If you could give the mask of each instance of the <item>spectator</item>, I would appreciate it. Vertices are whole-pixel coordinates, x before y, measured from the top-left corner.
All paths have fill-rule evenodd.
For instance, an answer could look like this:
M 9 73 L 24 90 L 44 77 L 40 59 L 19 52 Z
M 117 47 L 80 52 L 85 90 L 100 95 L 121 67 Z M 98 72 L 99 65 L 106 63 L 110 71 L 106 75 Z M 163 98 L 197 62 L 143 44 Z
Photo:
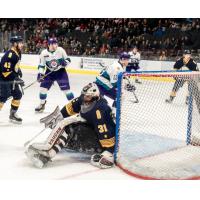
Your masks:
M 175 56 L 177 51 L 181 50 L 184 48 L 189 48 L 200 49 L 200 20 L 198 19 L 119 19 L 121 18 L 109 19 L 104 18 L 102 19 L 0 19 L 0 32 L 6 35 L 13 34 L 21 34 L 25 35 L 25 44 L 24 53 L 39 53 L 45 46 L 45 41 L 50 37 L 56 37 L 60 43 L 70 54 L 77 55 L 91 55 L 98 54 L 102 55 L 111 54 L 116 54 L 120 51 L 125 50 L 129 50 L 131 46 L 136 45 L 144 51 L 151 51 L 156 55 L 165 48 L 170 52 L 174 52 Z
M 161 53 L 159 57 L 159 60 L 162 61 L 166 61 L 167 60 L 166 53 L 164 50 L 162 51 L 161 52 Z

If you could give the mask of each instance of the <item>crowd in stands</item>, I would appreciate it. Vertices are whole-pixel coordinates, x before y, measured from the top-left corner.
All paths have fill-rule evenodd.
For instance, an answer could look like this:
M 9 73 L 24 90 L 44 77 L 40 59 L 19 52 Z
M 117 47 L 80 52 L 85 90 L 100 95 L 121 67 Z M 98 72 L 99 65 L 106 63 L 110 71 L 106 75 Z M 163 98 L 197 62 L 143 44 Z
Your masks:
M 197 53 L 200 48 L 200 19 L 123 19 L 119 18 L 113 19 L 108 19 L 103 19 L 0 19 L 0 33 L 10 33 L 15 34 L 22 33 L 25 38 L 25 46 L 24 53 L 34 54 L 38 54 L 41 50 L 47 46 L 47 41 L 48 37 L 56 37 L 58 40 L 60 45 L 64 47 L 69 55 L 84 55 L 91 56 L 102 55 L 100 56 L 116 55 L 120 52 L 130 50 L 135 44 L 144 55 L 149 56 L 152 54 L 157 56 L 162 60 L 166 60 L 168 56 L 177 56 L 181 50 L 188 48 Z

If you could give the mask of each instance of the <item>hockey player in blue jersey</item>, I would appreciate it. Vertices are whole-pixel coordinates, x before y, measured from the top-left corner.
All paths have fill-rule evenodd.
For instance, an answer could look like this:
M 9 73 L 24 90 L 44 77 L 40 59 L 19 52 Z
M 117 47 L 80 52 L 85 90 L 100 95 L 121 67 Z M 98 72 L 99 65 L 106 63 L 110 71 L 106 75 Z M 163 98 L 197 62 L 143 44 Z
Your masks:
M 111 168 L 114 164 L 114 160 L 113 155 L 115 144 L 115 124 L 112 118 L 111 109 L 106 100 L 101 96 L 98 88 L 95 83 L 90 83 L 84 87 L 79 97 L 74 99 L 61 109 L 61 111 L 57 110 L 48 116 L 40 120 L 48 127 L 53 128 L 52 131 L 47 139 L 45 143 L 34 143 L 28 147 L 26 154 L 31 161 L 36 167 L 41 168 L 46 164 L 64 147 L 75 150 L 93 153 L 91 157 L 91 164 L 100 168 Z
M 63 91 L 69 101 L 70 100 L 74 98 L 73 94 L 70 90 L 70 85 L 68 75 L 65 68 L 68 66 L 71 61 L 70 59 L 63 48 L 58 46 L 57 41 L 55 38 L 50 38 L 48 41 L 48 48 L 42 51 L 40 55 L 40 63 L 38 67 L 38 76 L 37 78 L 40 83 L 40 92 L 39 96 L 40 98 L 40 102 L 39 106 L 35 108 L 35 111 L 40 113 L 44 111 L 47 97 L 47 94 L 49 90 L 55 81 L 57 82 L 61 90 L 62 91 Z
M 189 50 L 185 50 L 183 54 L 183 57 L 177 60 L 174 65 L 174 70 L 179 71 L 185 70 L 192 71 L 199 71 L 197 64 L 193 59 L 191 55 L 191 51 Z M 182 86 L 188 81 L 181 78 L 176 77 L 175 80 L 175 82 L 172 91 L 171 91 L 169 99 L 166 99 L 165 102 L 168 103 L 172 103 L 175 98 L 177 93 Z M 185 103 L 188 104 L 189 96 L 187 96 L 186 99 Z
M 23 40 L 21 36 L 14 36 L 10 38 L 11 48 L 7 51 L 6 51 L 1 60 L 0 67 L 0 111 L 10 96 L 11 97 L 13 98 L 11 102 L 10 116 L 9 117 L 10 121 L 14 123 L 21 124 L 22 120 L 19 116 L 18 118 L 17 112 L 20 105 L 20 101 L 22 97 L 22 86 L 24 86 L 24 83 L 22 79 L 22 74 L 21 70 L 19 66 L 21 59 L 21 51 L 23 47 Z

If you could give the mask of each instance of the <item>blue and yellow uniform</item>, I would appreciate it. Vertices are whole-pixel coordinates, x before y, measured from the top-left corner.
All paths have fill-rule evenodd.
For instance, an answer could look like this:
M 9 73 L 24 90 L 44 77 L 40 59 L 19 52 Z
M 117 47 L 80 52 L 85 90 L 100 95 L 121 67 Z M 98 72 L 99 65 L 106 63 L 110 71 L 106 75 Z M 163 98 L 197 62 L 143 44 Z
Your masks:
M 14 81 L 14 80 L 18 75 L 19 67 L 19 63 L 21 59 L 21 53 L 16 51 L 14 48 L 9 49 L 11 50 L 6 51 L 6 52 L 2 58 L 1 60 L 0 69 L 0 74 L 1 78 L 5 81 Z
M 100 96 L 98 100 L 93 102 L 91 107 L 90 109 L 85 111 L 83 108 L 83 103 L 84 105 L 82 94 L 80 97 L 76 98 L 62 108 L 61 112 L 64 118 L 68 117 L 75 114 L 80 113 L 81 117 L 85 119 L 87 122 L 89 126 L 91 126 L 97 135 L 100 144 L 103 150 L 106 150 L 112 153 L 114 152 L 115 140 L 115 124 L 112 118 L 112 114 L 111 109 L 108 104 L 106 100 L 102 97 Z
M 11 95 L 13 98 L 12 102 L 11 103 L 11 107 L 15 110 L 17 110 L 20 104 L 20 100 L 22 97 L 22 93 L 20 89 L 18 84 L 14 84 L 14 80 L 18 77 L 20 76 L 21 78 L 22 74 L 21 71 L 19 67 L 19 63 L 21 59 L 21 53 L 16 50 L 13 48 L 9 49 L 11 50 L 6 51 L 4 55 L 1 60 L 0 67 L 0 108 L 4 106 L 3 105 Z
M 175 62 L 174 67 L 175 70 L 185 70 L 198 71 L 197 63 L 191 58 L 185 59 L 183 57 L 179 59 Z
M 173 68 L 177 71 L 199 71 L 197 64 L 191 57 L 191 51 L 189 50 L 185 50 L 182 58 L 178 59 L 175 63 Z M 184 83 L 188 82 L 187 77 L 186 80 L 183 76 L 182 78 L 180 77 L 175 76 L 174 79 L 175 79 L 175 83 L 174 84 L 171 92 L 170 95 L 169 99 L 166 99 L 165 102 L 168 103 L 172 103 L 172 102 L 176 96 L 177 93 L 180 88 L 183 87 Z M 188 104 L 189 99 L 189 95 L 188 97 L 187 95 L 185 103 Z M 188 55 L 190 56 L 185 56 Z M 189 82 L 191 82 L 190 80 Z

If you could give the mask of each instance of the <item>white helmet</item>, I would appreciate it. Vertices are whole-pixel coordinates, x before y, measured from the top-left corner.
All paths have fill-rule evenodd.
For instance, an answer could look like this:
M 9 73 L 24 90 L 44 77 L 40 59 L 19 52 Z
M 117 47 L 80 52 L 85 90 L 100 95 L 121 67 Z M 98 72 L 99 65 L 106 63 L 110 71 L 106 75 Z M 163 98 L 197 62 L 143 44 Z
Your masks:
M 99 97 L 100 95 L 99 89 L 98 88 L 96 84 L 94 83 L 89 83 L 89 84 L 85 86 L 82 90 L 81 94 L 84 95 L 86 95 L 94 97 Z

